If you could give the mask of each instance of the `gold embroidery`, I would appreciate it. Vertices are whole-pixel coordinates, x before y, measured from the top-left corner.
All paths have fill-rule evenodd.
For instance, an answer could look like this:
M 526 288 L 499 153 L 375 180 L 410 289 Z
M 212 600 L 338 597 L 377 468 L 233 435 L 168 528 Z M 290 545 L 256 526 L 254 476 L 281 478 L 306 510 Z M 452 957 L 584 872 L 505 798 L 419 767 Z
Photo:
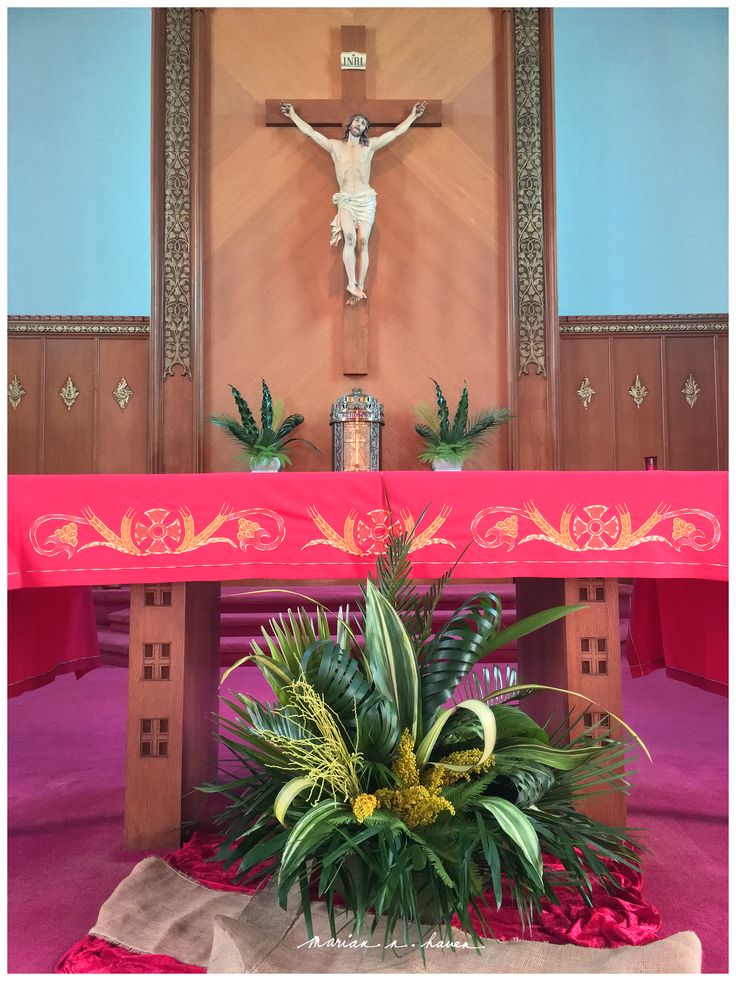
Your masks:
M 383 554 L 386 550 L 386 543 L 392 530 L 396 535 L 414 531 L 416 523 L 411 513 L 407 509 L 402 509 L 399 516 L 392 515 L 385 509 L 373 509 L 360 518 L 357 509 L 352 509 L 345 518 L 342 535 L 331 526 L 315 507 L 311 506 L 306 509 L 309 516 L 325 537 L 314 539 L 302 546 L 302 549 L 317 545 L 325 545 L 353 555 L 365 556 Z M 443 544 L 455 548 L 455 544 L 446 539 L 434 538 L 435 534 L 446 520 L 452 509 L 444 505 L 438 514 L 423 531 L 414 538 L 410 551 L 415 551 L 428 545 Z
M 679 550 L 686 546 L 703 552 L 713 548 L 720 542 L 721 530 L 717 517 L 708 511 L 696 508 L 683 508 L 672 510 L 662 502 L 636 530 L 632 531 L 631 513 L 626 505 L 613 506 L 600 504 L 582 506 L 567 504 L 561 511 L 558 529 L 546 518 L 531 501 L 520 508 L 496 506 L 486 508 L 478 512 L 470 525 L 474 541 L 483 548 L 505 547 L 509 550 L 535 540 L 548 542 L 566 550 L 579 552 L 592 550 L 621 551 L 650 542 L 661 542 Z M 531 523 L 542 533 L 529 534 L 517 542 L 519 520 L 525 519 Z M 668 519 L 674 520 L 670 536 L 649 533 L 658 525 Z M 507 518 L 493 522 L 492 518 L 505 513 Z
M 241 518 L 238 523 L 238 541 L 243 542 L 251 540 L 254 536 L 256 532 L 260 530 L 261 526 L 257 523 Z
M 675 518 L 673 522 L 673 530 L 672 534 L 673 540 L 678 540 L 689 536 L 696 531 L 695 525 L 680 518 Z
M 203 530 L 197 533 L 191 511 L 184 506 L 174 510 L 153 507 L 141 513 L 130 507 L 121 518 L 118 534 L 89 508 L 83 509 L 81 515 L 46 514 L 36 519 L 28 531 L 34 551 L 49 556 L 65 553 L 70 558 L 75 552 L 97 547 L 109 548 L 133 556 L 188 553 L 212 544 L 223 544 L 245 552 L 250 546 L 260 551 L 274 550 L 283 542 L 286 532 L 285 522 L 280 515 L 269 509 L 255 508 L 237 511 L 228 505 L 223 505 L 218 513 Z M 216 536 L 215 532 L 228 522 L 237 522 L 237 537 Z M 41 542 L 40 537 L 42 529 L 51 532 Z M 89 528 L 97 535 L 80 534 Z M 254 517 L 260 518 L 262 523 L 255 522 Z
M 64 543 L 76 546 L 78 543 L 77 523 L 71 522 L 60 529 L 56 534 L 59 540 Z

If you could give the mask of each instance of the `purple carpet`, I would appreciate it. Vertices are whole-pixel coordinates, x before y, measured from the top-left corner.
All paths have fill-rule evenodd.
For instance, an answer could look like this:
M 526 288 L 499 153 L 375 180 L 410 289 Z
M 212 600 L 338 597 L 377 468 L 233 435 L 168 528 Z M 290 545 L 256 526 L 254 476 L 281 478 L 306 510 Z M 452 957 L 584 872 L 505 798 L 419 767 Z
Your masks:
M 143 855 L 122 850 L 122 828 L 127 670 L 106 666 L 80 679 L 63 675 L 50 685 L 9 702 L 9 941 L 8 968 L 11 973 L 51 973 L 59 955 L 91 929 L 101 904 Z M 663 671 L 634 681 L 624 672 L 624 711 L 626 719 L 643 737 L 654 757 L 654 765 L 642 764 L 630 802 L 630 825 L 647 829 L 648 854 L 644 866 L 644 896 L 662 912 L 662 937 L 681 930 L 695 930 L 704 946 L 703 973 L 727 973 L 727 699 L 665 678 Z M 232 685 L 262 696 L 266 690 L 253 668 L 243 668 L 232 677 Z

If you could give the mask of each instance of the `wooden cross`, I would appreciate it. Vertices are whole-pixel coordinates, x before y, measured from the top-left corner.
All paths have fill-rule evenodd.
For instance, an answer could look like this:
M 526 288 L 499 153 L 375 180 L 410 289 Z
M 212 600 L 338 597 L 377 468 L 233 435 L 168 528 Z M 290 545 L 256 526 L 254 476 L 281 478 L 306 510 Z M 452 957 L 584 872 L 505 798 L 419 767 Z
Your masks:
M 266 100 L 266 126 L 293 126 L 292 122 L 282 114 L 280 107 L 282 101 L 290 102 L 299 116 L 316 128 L 339 127 L 342 131 L 351 113 L 363 112 L 371 120 L 371 128 L 393 128 L 406 118 L 419 98 L 412 100 L 379 100 L 366 98 L 366 70 L 340 70 L 341 99 L 301 100 L 288 98 Z M 367 302 L 343 306 L 343 375 L 363 375 L 368 373 L 368 347 L 369 311 Z M 341 26 L 341 44 L 343 52 L 366 52 L 366 27 L 361 25 Z M 426 105 L 425 113 L 412 125 L 417 126 L 442 126 L 442 100 L 429 100 Z

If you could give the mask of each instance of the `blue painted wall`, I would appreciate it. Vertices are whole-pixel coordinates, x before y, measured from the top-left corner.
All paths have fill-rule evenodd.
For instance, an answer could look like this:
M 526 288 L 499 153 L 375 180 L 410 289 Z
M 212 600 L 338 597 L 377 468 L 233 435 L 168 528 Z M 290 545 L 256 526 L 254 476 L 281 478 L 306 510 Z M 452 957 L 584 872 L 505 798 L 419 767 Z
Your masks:
M 8 299 L 9 313 L 128 316 L 150 314 L 150 78 L 151 14 L 149 9 L 18 8 L 9 10 L 8 177 Z
M 561 315 L 725 312 L 728 308 L 727 69 L 728 16 L 725 8 L 583 9 L 566 8 L 554 10 L 559 311 Z

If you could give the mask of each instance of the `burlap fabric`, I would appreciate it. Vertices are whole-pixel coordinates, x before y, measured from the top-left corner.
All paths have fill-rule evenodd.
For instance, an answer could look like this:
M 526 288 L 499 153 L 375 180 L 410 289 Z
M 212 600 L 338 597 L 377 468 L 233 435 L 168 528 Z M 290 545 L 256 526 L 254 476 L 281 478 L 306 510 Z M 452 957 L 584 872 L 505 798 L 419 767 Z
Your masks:
M 423 935 L 426 967 L 422 960 L 419 937 L 394 936 L 394 946 L 381 957 L 380 940 L 365 940 L 366 946 L 349 946 L 355 941 L 345 920 L 337 919 L 338 943 L 332 942 L 325 906 L 313 903 L 313 928 L 317 939 L 308 942 L 297 894 L 289 897 L 288 912 L 278 907 L 272 887 L 251 896 L 242 893 L 212 890 L 190 880 L 156 857 L 150 857 L 138 864 L 104 904 L 91 933 L 135 951 L 167 955 L 183 962 L 207 968 L 209 973 L 445 973 L 483 974 L 492 973 L 700 973 L 702 947 L 695 933 L 680 933 L 651 945 L 603 950 L 525 941 L 503 943 L 487 940 L 479 954 L 473 947 L 471 938 L 454 930 L 455 949 L 443 949 L 439 935 Z

